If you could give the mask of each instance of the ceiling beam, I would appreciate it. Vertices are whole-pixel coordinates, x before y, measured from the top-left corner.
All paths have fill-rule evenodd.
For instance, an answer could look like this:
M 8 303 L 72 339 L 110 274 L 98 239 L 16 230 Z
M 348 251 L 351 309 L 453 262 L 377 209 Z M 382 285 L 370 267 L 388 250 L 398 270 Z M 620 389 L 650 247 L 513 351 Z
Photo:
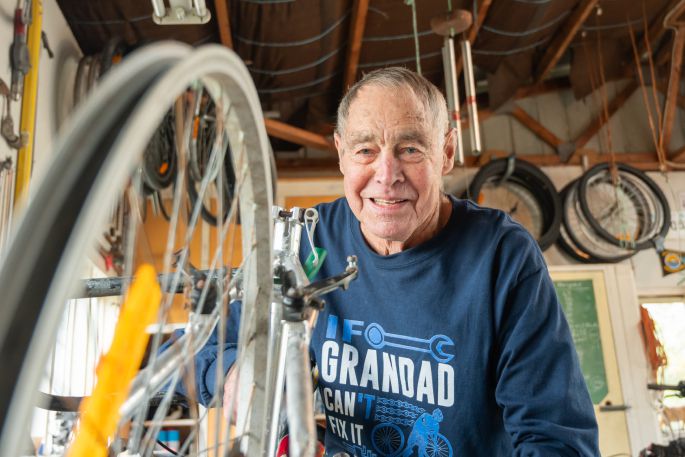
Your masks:
M 265 119 L 265 124 L 268 135 L 297 144 L 323 150 L 327 150 L 335 153 L 336 151 L 332 142 L 325 137 L 291 125 L 272 119 Z
M 656 86 L 658 91 L 665 97 L 667 93 L 667 85 L 665 82 L 661 81 Z M 677 106 L 684 110 L 685 110 L 685 95 L 679 94 L 677 98 L 676 99 Z
M 469 42 L 473 45 L 482 26 L 486 19 L 489 10 L 494 0 L 479 0 L 479 3 L 477 11 L 477 17 L 469 30 L 467 35 Z M 456 76 L 458 77 L 461 72 L 463 68 L 463 58 L 457 60 L 455 65 L 456 69 Z
M 561 28 L 555 33 L 555 37 L 549 45 L 538 66 L 535 72 L 534 77 L 535 82 L 541 82 L 556 65 L 567 49 L 580 28 L 595 7 L 599 0 L 582 0 Z
M 663 21 L 668 13 L 676 4 L 679 0 L 672 0 L 666 4 L 649 26 L 646 32 L 646 36 L 649 40 L 649 47 L 653 53 L 656 51 L 656 47 L 666 31 L 663 25 Z M 644 32 L 638 44 L 638 54 L 641 58 L 648 51 L 648 47 L 645 41 L 645 35 Z
M 350 37 L 347 52 L 346 66 L 345 71 L 343 93 L 347 92 L 348 88 L 352 86 L 356 80 L 356 76 L 357 72 L 360 54 L 368 10 L 369 0 L 354 0 L 353 11 L 350 29 Z
M 215 0 L 216 15 L 220 38 L 221 43 L 228 48 L 233 49 L 233 45 L 230 26 L 229 14 L 227 0 Z
M 569 77 L 562 77 L 558 78 L 550 79 L 540 82 L 542 83 L 521 87 L 514 93 L 513 99 L 519 99 L 536 96 L 552 92 L 558 92 L 558 91 L 571 89 L 571 83 Z
M 608 105 L 606 114 L 602 108 L 596 117 L 578 137 L 574 142 L 577 150 L 583 147 L 592 139 L 611 118 L 626 102 L 634 92 L 637 87 L 637 83 L 635 81 L 631 80 L 624 89 L 615 96 Z
M 675 151 L 674 152 L 672 156 L 671 161 L 677 163 L 684 163 L 685 161 L 685 146 L 684 146 Z
M 671 139 L 681 82 L 681 76 L 683 61 L 683 53 L 685 49 L 685 23 L 675 20 L 673 24 L 664 24 L 672 27 L 676 27 L 674 40 L 671 51 L 670 70 L 664 109 L 663 124 L 660 137 L 659 136 L 660 149 L 665 152 L 667 157 Z M 678 5 L 682 9 L 685 4 L 681 1 Z
M 563 142 L 558 137 L 519 106 L 514 104 L 510 113 L 515 119 L 540 139 L 556 150 Z

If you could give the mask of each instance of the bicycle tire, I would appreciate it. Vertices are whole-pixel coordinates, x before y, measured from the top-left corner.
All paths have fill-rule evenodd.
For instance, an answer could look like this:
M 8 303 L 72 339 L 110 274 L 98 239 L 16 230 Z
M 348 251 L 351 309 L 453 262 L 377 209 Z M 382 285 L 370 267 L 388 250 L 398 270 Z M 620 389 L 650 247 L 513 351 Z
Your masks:
M 124 63 L 111 70 L 95 92 L 85 100 L 72 119 L 71 129 L 57 144 L 56 162 L 37 190 L 33 203 L 27 208 L 0 270 L 0 284 L 6 297 L 3 303 L 6 318 L 0 324 L 0 361 L 4 369 L 0 387 L 0 455 L 16 455 L 37 393 L 37 380 L 42 370 L 63 303 L 69 295 L 70 284 L 76 277 L 84 251 L 96 238 L 93 227 L 106 220 L 108 203 L 116 198 L 111 189 L 125 186 L 147 141 L 163 117 L 175 94 L 179 94 L 193 79 L 208 78 L 217 96 L 232 100 L 240 107 L 240 117 L 233 113 L 234 127 L 241 129 L 246 152 L 240 194 L 249 205 L 240 205 L 241 219 L 244 227 L 242 245 L 246 261 L 243 268 L 243 320 L 241 324 L 240 356 L 248 360 L 252 368 L 240 371 L 241 380 L 255 386 L 250 401 L 251 412 L 242 411 L 244 429 L 250 428 L 250 435 L 242 442 L 249 449 L 262 446 L 265 411 L 263 381 L 266 377 L 266 355 L 259 355 L 258 347 L 265 347 L 271 289 L 271 234 L 268 153 L 268 142 L 255 87 L 239 57 L 223 47 L 212 45 L 193 51 L 186 45 L 162 43 L 139 51 Z
M 120 61 L 126 53 L 126 43 L 119 37 L 115 37 L 108 40 L 100 55 L 101 69 L 101 77 L 109 71 L 111 67 Z
M 637 251 L 628 250 L 615 246 L 605 242 L 595 235 L 578 206 L 577 197 L 577 192 L 578 180 L 573 180 L 566 188 L 562 217 L 565 231 L 571 241 L 571 246 L 577 247 L 580 252 L 588 253 L 589 257 L 590 263 L 617 263 L 632 257 Z
M 85 97 L 87 90 L 87 82 L 89 73 L 89 69 L 92 62 L 92 56 L 84 56 L 79 61 L 74 81 L 73 100 L 73 107 L 79 105 Z
M 600 263 L 602 262 L 598 259 L 580 249 L 573 241 L 568 234 L 564 222 L 561 223 L 559 236 L 557 239 L 556 243 L 560 250 L 567 255 L 573 260 L 583 263 L 591 264 L 594 263 Z M 560 192 L 560 196 L 562 203 L 565 202 L 569 189 L 572 183 L 567 184 Z
M 226 151 L 227 157 L 224 168 L 221 172 L 224 174 L 222 181 L 226 198 L 227 201 L 231 201 L 234 193 L 235 181 L 235 173 L 230 162 L 230 150 Z M 198 193 L 196 187 L 196 183 L 192 178 L 190 173 L 188 173 L 187 180 L 187 186 L 189 199 L 192 205 L 195 205 L 198 199 Z M 201 203 L 201 216 L 206 222 L 213 226 L 217 226 L 217 215 L 210 210 L 202 201 Z M 224 208 L 223 220 L 225 220 L 228 215 L 227 208 Z
M 559 234 L 559 228 L 561 224 L 561 201 L 553 184 L 544 172 L 534 165 L 521 159 L 515 159 L 514 168 L 507 180 L 517 184 L 529 192 L 541 212 L 541 232 L 537 237 L 534 233 L 541 250 L 545 250 L 553 245 Z M 469 193 L 472 200 L 477 201 L 480 194 L 485 185 L 504 176 L 506 172 L 509 158 L 494 159 L 481 168 L 474 177 L 469 187 Z
M 671 216 L 668 202 L 664 194 L 656 183 L 643 172 L 631 166 L 621 163 L 616 163 L 618 171 L 624 177 L 619 185 L 624 186 L 628 184 L 630 179 L 635 179 L 644 186 L 650 195 L 640 195 L 644 199 L 651 198 L 662 216 L 662 221 L 654 221 L 659 225 L 648 231 L 646 239 L 637 239 L 632 249 L 641 250 L 654 246 L 655 239 L 659 238 L 664 239 L 670 227 Z M 601 173 L 608 173 L 610 165 L 606 162 L 594 166 L 581 176 L 578 187 L 578 198 L 581 210 L 594 231 L 605 240 L 617 246 L 625 246 L 626 241 L 618 238 L 603 226 L 591 209 L 588 200 L 588 188 L 590 181 Z M 632 187 L 639 192 L 638 185 Z

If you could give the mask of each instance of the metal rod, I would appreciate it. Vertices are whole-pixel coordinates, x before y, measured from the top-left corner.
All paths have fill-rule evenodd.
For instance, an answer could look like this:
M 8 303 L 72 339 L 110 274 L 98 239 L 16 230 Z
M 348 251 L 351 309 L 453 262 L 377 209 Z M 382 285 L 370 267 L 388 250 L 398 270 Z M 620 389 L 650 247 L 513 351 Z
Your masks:
M 476 98 L 475 81 L 471 53 L 471 45 L 469 39 L 463 39 L 461 42 L 463 63 L 464 63 L 464 74 L 466 93 L 466 102 L 469 116 L 470 126 L 469 130 L 470 134 L 472 155 L 477 156 L 481 154 L 482 150 Z
M 314 419 L 311 371 L 309 356 L 308 333 L 306 322 L 301 321 L 297 322 L 288 322 L 284 324 L 288 331 L 286 359 L 286 387 L 287 411 L 289 431 L 289 454 L 304 457 L 314 457 L 316 448 L 316 426 Z
M 186 357 L 191 357 L 201 349 L 209 338 L 218 320 L 218 315 L 195 315 L 193 324 L 179 339 L 158 356 L 154 366 L 149 366 L 139 372 L 132 383 L 127 400 L 119 409 L 122 422 L 131 418 L 140 404 L 146 396 L 147 392 L 157 392 L 169 381 L 175 372 L 187 362 Z M 184 354 L 184 348 L 189 338 L 191 346 L 190 354 Z
M 126 287 L 131 284 L 134 278 L 130 276 L 124 277 L 89 278 L 81 280 L 71 298 L 75 299 L 82 298 L 93 298 L 113 296 L 118 296 L 122 295 Z M 171 292 L 171 287 L 175 273 L 158 274 L 158 282 L 162 285 L 166 285 L 164 292 Z M 209 270 L 199 270 L 199 273 L 205 274 L 209 280 L 219 280 L 223 279 L 225 272 L 225 268 L 214 269 L 211 275 Z M 188 285 L 187 278 L 182 277 L 174 292 L 177 293 L 182 293 L 185 286 Z M 239 269 L 231 269 L 231 277 L 234 277 Z
M 464 158 L 460 112 L 459 95 L 458 90 L 454 44 L 454 40 L 450 37 L 446 37 L 443 48 L 442 49 L 445 85 L 447 96 L 449 126 L 455 130 L 457 136 L 455 156 L 455 163 L 459 165 L 464 165 Z
M 205 16 L 207 11 L 206 9 L 206 5 L 205 0 L 195 0 L 193 1 L 194 7 L 197 15 L 201 18 Z
M 154 15 L 160 18 L 162 18 L 166 16 L 166 8 L 163 0 L 151 0 L 154 12 Z

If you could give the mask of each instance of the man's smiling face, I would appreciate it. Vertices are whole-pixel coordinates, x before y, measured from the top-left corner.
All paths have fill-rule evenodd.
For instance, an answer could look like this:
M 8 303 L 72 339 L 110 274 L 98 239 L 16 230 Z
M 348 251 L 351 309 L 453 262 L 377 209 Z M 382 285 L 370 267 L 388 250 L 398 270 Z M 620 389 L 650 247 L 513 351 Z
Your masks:
M 386 253 L 398 251 L 387 246 L 394 246 L 400 250 L 414 246 L 432 237 L 438 229 L 441 200 L 441 177 L 452 169 L 452 156 L 445 141 L 443 126 L 437 126 L 424 106 L 409 87 L 389 88 L 376 85 L 368 85 L 361 88 L 351 103 L 342 136 L 336 135 L 335 140 L 338 151 L 346 198 L 353 212 L 361 224 L 362 231 L 367 241 L 377 252 Z

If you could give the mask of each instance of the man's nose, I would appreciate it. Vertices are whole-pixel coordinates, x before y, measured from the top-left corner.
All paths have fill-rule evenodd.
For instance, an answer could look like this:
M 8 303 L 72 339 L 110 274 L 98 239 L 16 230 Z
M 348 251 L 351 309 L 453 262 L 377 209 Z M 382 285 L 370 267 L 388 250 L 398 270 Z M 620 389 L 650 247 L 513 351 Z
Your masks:
M 376 161 L 375 178 L 378 183 L 389 186 L 398 181 L 403 181 L 403 172 L 401 160 L 391 151 L 382 151 L 377 160 Z

